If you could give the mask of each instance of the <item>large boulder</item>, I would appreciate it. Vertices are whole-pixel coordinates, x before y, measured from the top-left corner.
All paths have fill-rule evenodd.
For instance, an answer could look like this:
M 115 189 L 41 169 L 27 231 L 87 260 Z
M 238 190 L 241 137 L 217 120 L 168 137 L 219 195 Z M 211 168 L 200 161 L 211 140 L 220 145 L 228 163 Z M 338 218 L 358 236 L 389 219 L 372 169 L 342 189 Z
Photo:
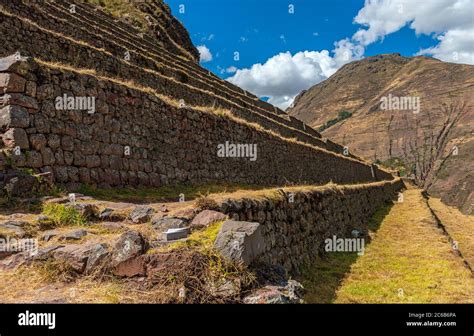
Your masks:
M 97 248 L 97 244 L 93 243 L 89 243 L 87 244 L 72 244 L 63 246 L 54 250 L 52 253 L 53 258 L 63 262 L 69 266 L 75 271 L 80 274 L 85 272 L 89 257 L 93 255 L 93 251 Z
M 223 213 L 211 210 L 204 210 L 195 216 L 191 223 L 191 228 L 196 229 L 200 229 L 205 228 L 214 223 L 217 222 L 227 219 L 227 215 L 223 214 Z
M 107 258 L 110 256 L 109 245 L 103 243 L 101 244 L 95 244 L 90 248 L 88 257 L 85 269 L 85 273 L 89 274 L 103 267 Z
M 164 218 L 154 218 L 152 221 L 152 227 L 159 232 L 165 232 L 169 229 L 173 229 L 184 228 L 188 225 L 188 221 L 184 218 L 170 217 L 166 217 Z
M 116 242 L 114 246 L 114 250 L 112 254 L 110 267 L 114 268 L 118 266 L 122 263 L 139 256 L 146 252 L 147 244 L 143 236 L 139 232 L 135 231 L 127 231 L 120 236 Z
M 151 217 L 154 212 L 153 208 L 146 206 L 138 206 L 133 209 L 129 216 L 130 220 L 134 223 L 136 224 L 145 223 L 149 221 Z
M 242 262 L 246 265 L 250 265 L 257 257 L 265 251 L 265 245 L 263 236 L 261 231 L 261 227 L 259 223 L 228 220 L 224 223 L 217 236 L 214 246 L 221 254 L 223 256 L 232 260 Z

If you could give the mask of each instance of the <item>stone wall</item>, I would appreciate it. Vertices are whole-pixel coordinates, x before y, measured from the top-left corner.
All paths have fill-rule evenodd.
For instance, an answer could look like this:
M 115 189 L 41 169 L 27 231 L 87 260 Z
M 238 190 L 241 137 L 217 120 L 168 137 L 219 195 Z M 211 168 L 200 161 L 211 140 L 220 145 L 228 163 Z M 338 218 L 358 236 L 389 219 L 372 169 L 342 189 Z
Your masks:
M 389 174 L 363 162 L 315 147 L 282 138 L 265 130 L 211 111 L 202 111 L 184 107 L 179 109 L 173 102 L 142 89 L 109 80 L 100 79 L 93 74 L 84 74 L 45 64 L 38 64 L 31 59 L 16 61 L 13 56 L 0 62 L 0 70 L 3 80 L 0 125 L 5 152 L 14 167 L 32 168 L 39 172 L 52 172 L 56 182 L 74 184 L 81 183 L 108 186 L 159 186 L 164 184 L 222 182 L 280 185 L 291 183 L 323 184 L 332 181 L 336 183 L 358 183 L 393 178 Z M 257 161 L 252 161 L 248 158 L 222 157 L 217 156 L 217 147 L 227 141 L 231 143 L 257 145 Z M 96 111 L 92 114 L 82 110 L 58 110 L 54 101 L 65 94 L 71 97 L 96 97 Z
M 68 9 L 72 1 L 45 2 L 41 1 L 16 1 L 0 0 L 0 33 L 3 42 L 0 46 L 0 57 L 8 56 L 18 51 L 23 55 L 37 58 L 45 61 L 62 63 L 78 69 L 89 69 L 103 76 L 130 80 L 178 100 L 182 99 L 187 105 L 200 106 L 215 106 L 231 110 L 233 114 L 249 122 L 255 122 L 267 129 L 286 137 L 294 138 L 337 153 L 343 153 L 344 148 L 325 139 L 315 130 L 264 101 L 226 81 L 220 79 L 191 60 L 177 57 L 172 50 L 168 50 L 169 44 L 162 45 L 148 35 L 142 35 L 131 27 L 106 15 L 99 10 L 93 10 L 90 5 L 78 5 L 76 14 L 71 14 Z M 130 57 L 129 61 L 124 59 L 126 52 Z
M 387 202 L 390 202 L 403 187 L 403 182 L 399 179 L 387 182 L 380 182 L 363 185 L 339 187 L 323 187 L 316 189 L 300 190 L 292 192 L 294 199 L 290 202 L 290 191 L 282 191 L 277 197 L 258 199 L 227 200 L 221 206 L 221 211 L 229 215 L 235 221 L 259 222 L 264 239 L 264 251 L 256 260 L 266 264 L 283 266 L 285 270 L 291 273 L 298 273 L 302 266 L 308 265 L 316 256 L 324 254 L 325 240 L 332 237 L 353 239 L 352 230 L 361 232 L 366 245 L 368 241 L 367 228 L 369 220 L 378 209 Z

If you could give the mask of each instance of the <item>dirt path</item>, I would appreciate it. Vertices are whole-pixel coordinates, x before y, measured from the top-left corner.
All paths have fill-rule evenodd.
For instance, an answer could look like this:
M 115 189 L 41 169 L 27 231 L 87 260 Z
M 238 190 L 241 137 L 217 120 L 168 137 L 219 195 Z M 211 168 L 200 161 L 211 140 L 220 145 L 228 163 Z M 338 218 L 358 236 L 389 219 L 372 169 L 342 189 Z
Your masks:
M 397 203 L 392 207 L 386 216 L 382 216 L 378 230 L 374 233 L 372 241 L 366 248 L 364 255 L 360 256 L 339 252 L 320 262 L 311 271 L 313 278 L 326 284 L 309 284 L 310 291 L 307 296 L 307 302 L 359 303 L 474 303 L 474 279 L 472 274 L 451 244 L 447 235 L 438 225 L 419 189 L 408 189 L 403 194 L 403 202 Z M 328 287 L 333 289 L 332 295 L 327 295 Z M 339 269 L 331 268 L 331 274 L 328 268 L 339 264 Z M 322 294 L 318 296 L 318 289 Z

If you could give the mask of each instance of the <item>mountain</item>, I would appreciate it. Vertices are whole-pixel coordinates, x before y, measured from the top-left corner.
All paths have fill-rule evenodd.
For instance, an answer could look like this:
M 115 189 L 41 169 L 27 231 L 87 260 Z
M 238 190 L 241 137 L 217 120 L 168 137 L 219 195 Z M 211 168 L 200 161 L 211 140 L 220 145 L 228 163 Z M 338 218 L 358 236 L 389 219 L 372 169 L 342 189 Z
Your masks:
M 448 204 L 460 207 L 464 212 L 472 214 L 474 210 L 474 160 L 474 112 L 474 66 L 470 65 L 448 63 L 422 56 L 404 57 L 398 54 L 385 54 L 367 58 L 347 64 L 326 80 L 301 93 L 287 113 L 320 130 L 325 137 L 348 147 L 352 153 L 400 170 L 402 174 L 413 176 L 418 184 Z

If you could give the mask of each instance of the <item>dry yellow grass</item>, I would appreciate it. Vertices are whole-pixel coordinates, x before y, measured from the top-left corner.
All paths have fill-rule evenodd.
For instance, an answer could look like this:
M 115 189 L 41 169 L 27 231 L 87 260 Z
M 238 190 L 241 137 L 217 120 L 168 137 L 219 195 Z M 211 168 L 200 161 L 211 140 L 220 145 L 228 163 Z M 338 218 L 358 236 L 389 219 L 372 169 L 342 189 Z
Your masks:
M 158 68 L 163 68 L 167 66 L 156 60 L 166 56 L 168 62 L 171 62 L 175 67 L 180 69 L 188 75 L 192 74 L 194 78 L 202 83 L 211 85 L 213 83 L 222 86 L 222 84 L 213 79 L 206 78 L 194 70 L 177 63 L 176 62 L 175 56 L 167 56 L 168 52 L 164 49 L 161 55 L 155 53 L 136 45 L 137 50 L 130 50 L 131 53 L 135 53 L 153 62 Z M 165 76 L 160 73 L 150 69 L 145 68 L 141 68 L 114 56 L 103 49 L 98 49 L 94 47 L 86 42 L 66 37 L 62 34 L 54 32 L 48 29 L 44 28 L 33 22 L 27 19 L 22 18 L 12 14 L 7 14 L 35 26 L 37 28 L 46 32 L 51 33 L 66 38 L 71 41 L 96 50 L 101 51 L 123 63 L 125 63 L 131 66 L 153 74 L 160 77 L 170 79 L 177 83 L 177 84 L 184 85 L 184 83 L 178 82 L 172 77 Z M 240 92 L 226 87 L 226 89 L 233 93 L 235 99 L 241 102 L 245 102 L 241 99 L 242 93 Z M 67 22 L 67 20 L 48 13 L 38 6 L 36 6 L 37 9 L 43 12 L 47 15 L 61 21 Z M 202 90 L 201 91 L 210 94 L 240 107 L 241 109 L 242 107 L 234 102 L 229 101 L 223 97 L 210 92 L 206 90 Z M 96 25 L 93 25 L 98 32 L 109 33 L 109 32 Z M 114 36 L 114 39 L 118 40 L 124 43 L 128 42 L 118 36 Z M 266 112 L 268 111 L 256 105 L 252 108 Z M 188 85 L 191 90 L 201 90 L 196 88 Z M 116 44 L 113 40 L 109 41 Z M 146 55 L 151 55 L 151 57 Z
M 365 253 L 353 264 L 347 277 L 343 280 L 342 285 L 336 292 L 335 303 L 474 303 L 474 280 L 471 273 L 464 265 L 461 258 L 454 252 L 443 232 L 438 228 L 420 191 L 416 189 L 409 189 L 404 194 L 404 202 L 395 204 L 389 213 L 384 219 L 371 244 L 366 247 Z
M 474 267 L 474 216 L 465 215 L 456 208 L 442 203 L 440 199 L 434 198 L 430 198 L 428 202 L 430 206 L 441 221 L 449 235 L 451 236 L 464 258 L 469 264 L 471 268 Z
M 321 152 L 347 160 L 367 165 L 369 165 L 369 163 L 361 158 L 357 159 L 337 153 L 300 141 L 296 141 L 292 138 L 288 138 L 276 133 L 273 131 L 265 129 L 260 125 L 256 123 L 250 122 L 235 116 L 230 111 L 218 108 L 207 106 L 200 106 L 186 105 L 186 108 L 192 109 L 226 118 L 240 124 L 251 128 L 257 131 L 268 134 L 281 140 L 314 149 L 315 150 Z M 94 76 L 98 79 L 115 83 L 132 89 L 154 95 L 167 104 L 178 108 L 182 103 L 178 100 L 161 94 L 152 88 L 143 86 L 130 80 L 125 80 L 117 78 L 113 78 L 96 74 L 94 69 L 85 69 L 72 67 L 71 65 L 65 64 L 58 62 L 49 62 L 35 57 L 35 61 L 39 64 L 49 68 L 66 70 L 67 71 Z

